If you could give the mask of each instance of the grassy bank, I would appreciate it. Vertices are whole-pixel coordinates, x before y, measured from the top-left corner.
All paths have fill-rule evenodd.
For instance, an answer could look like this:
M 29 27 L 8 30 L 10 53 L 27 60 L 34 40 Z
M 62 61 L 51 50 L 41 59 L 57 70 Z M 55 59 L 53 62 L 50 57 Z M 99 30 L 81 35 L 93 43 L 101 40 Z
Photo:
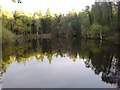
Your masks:
M 36 34 L 27 35 L 23 35 L 24 38 L 28 38 L 32 39 L 33 38 L 46 39 L 52 38 L 52 34 L 50 33 L 46 34 L 40 34 L 36 35 Z
M 14 40 L 15 36 L 15 34 L 14 34 L 10 31 L 4 28 L 2 30 L 2 41 L 4 42 L 9 41 L 10 42 Z

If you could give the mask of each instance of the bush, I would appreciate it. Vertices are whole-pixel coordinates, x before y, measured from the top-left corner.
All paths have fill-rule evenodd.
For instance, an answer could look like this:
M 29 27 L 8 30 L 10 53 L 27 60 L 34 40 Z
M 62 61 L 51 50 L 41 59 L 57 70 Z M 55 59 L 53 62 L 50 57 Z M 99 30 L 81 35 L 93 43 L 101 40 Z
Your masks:
M 99 38 L 100 32 L 101 29 L 102 31 L 102 26 L 100 24 L 94 23 L 91 27 L 91 37 L 95 38 Z

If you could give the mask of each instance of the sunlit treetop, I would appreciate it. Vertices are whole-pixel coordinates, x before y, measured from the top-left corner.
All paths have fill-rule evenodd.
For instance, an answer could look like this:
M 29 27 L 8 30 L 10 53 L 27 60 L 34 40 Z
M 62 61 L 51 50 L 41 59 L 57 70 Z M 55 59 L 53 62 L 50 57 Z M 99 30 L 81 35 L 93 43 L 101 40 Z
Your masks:
M 51 17 L 51 13 L 49 8 L 48 7 L 46 14 L 47 17 Z
M 2 18 L 3 16 L 7 16 L 5 17 L 9 19 L 12 18 L 13 18 L 13 14 L 5 9 L 6 8 L 2 8 L 1 10 L 2 14 Z

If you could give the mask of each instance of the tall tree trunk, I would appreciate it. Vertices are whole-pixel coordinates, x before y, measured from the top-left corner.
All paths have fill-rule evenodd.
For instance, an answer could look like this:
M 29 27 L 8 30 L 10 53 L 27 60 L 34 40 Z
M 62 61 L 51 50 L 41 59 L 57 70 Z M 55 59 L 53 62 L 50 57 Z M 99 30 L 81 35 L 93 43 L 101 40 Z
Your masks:
M 120 34 L 120 0 L 118 3 L 118 38 L 120 38 L 119 36 L 120 36 L 119 32 Z
M 118 29 L 120 33 L 120 0 L 118 3 Z
M 120 0 L 118 3 L 118 40 L 120 37 Z

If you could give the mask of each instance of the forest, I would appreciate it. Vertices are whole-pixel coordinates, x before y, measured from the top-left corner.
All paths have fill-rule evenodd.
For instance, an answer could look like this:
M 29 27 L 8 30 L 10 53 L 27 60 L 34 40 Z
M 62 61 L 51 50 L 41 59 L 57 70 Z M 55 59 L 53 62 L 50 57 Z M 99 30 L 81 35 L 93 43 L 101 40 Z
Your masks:
M 52 14 L 49 8 L 47 9 L 46 14 L 44 14 L 43 16 L 42 11 L 35 11 L 34 14 L 29 13 L 25 13 L 23 10 L 19 11 L 10 12 L 4 9 L 4 7 L 0 7 L 2 8 L 2 35 L 3 41 L 9 41 L 17 37 L 23 37 L 28 35 L 35 36 L 39 36 L 44 34 L 48 35 L 50 35 L 54 37 L 74 37 L 90 39 L 105 39 L 110 40 L 119 39 L 120 31 L 120 2 L 116 3 L 112 2 L 95 2 L 94 5 L 90 6 L 86 6 L 85 10 L 82 11 L 78 13 L 73 9 L 66 14 Z

